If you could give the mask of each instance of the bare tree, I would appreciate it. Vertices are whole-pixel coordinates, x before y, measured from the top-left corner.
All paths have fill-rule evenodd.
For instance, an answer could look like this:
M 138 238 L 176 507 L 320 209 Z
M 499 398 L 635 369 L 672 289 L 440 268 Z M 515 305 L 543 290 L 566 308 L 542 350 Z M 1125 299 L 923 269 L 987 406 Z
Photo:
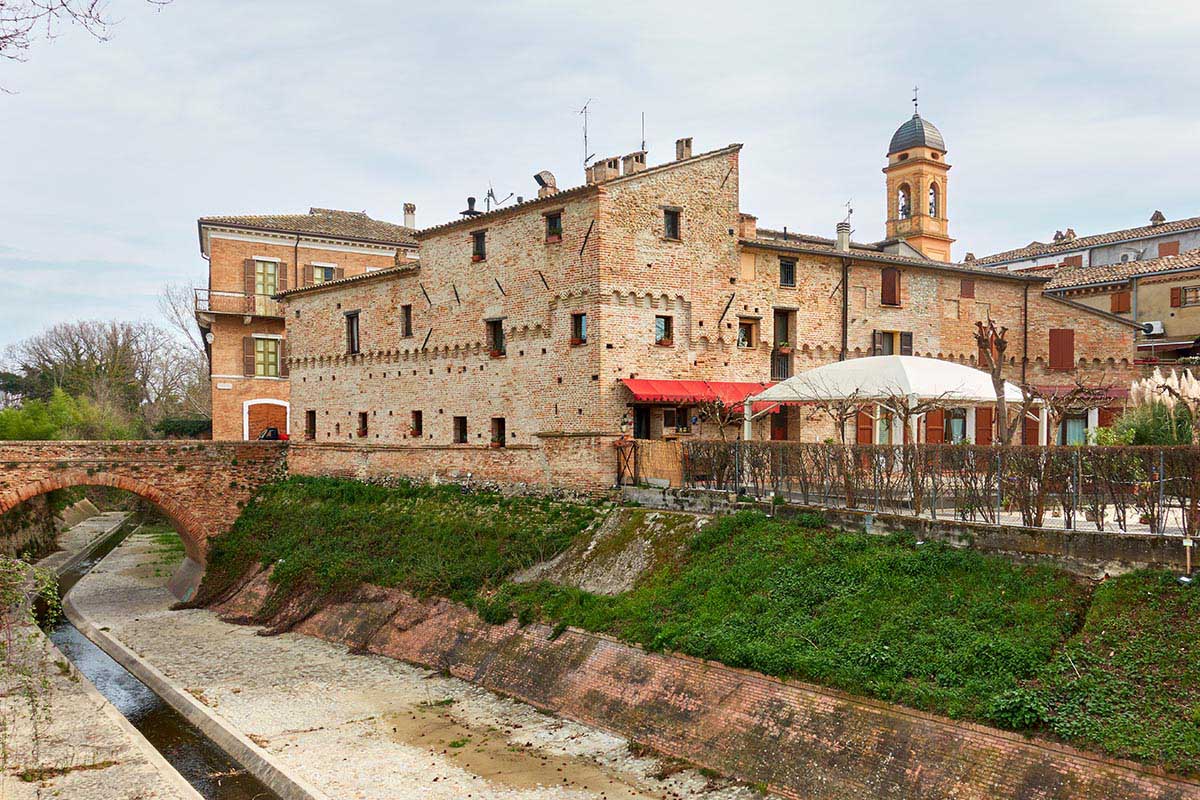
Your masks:
M 1103 377 L 1097 386 L 1085 386 L 1077 375 L 1072 386 L 1045 391 L 1040 391 L 1024 386 L 1023 390 L 1036 397 L 1047 409 L 1049 420 L 1048 438 L 1051 443 L 1057 441 L 1060 428 L 1064 420 L 1069 416 L 1105 407 L 1111 403 L 1109 392 L 1112 385 L 1104 382 Z
M 697 407 L 697 415 L 702 422 L 711 422 L 717 426 L 719 436 L 724 442 L 727 438 L 726 428 L 736 425 L 741 418 L 743 413 L 740 406 L 726 405 L 722 400 L 711 400 L 700 403 Z
M 989 319 L 987 323 L 980 321 L 976 322 L 975 337 L 979 353 L 980 366 L 988 372 L 991 378 L 996 397 L 996 410 L 998 443 L 1008 446 L 1011 442 L 1016 427 L 1009 422 L 1003 370 L 1008 343 L 1006 338 L 1007 328 L 996 326 L 994 321 Z
M 77 26 L 99 41 L 107 41 L 111 27 L 115 23 L 108 17 L 103 0 L 0 0 L 0 58 L 16 61 L 24 61 L 34 39 L 43 37 L 47 39 L 54 39 L 64 27 Z M 173 0 L 145 0 L 149 5 L 162 7 Z

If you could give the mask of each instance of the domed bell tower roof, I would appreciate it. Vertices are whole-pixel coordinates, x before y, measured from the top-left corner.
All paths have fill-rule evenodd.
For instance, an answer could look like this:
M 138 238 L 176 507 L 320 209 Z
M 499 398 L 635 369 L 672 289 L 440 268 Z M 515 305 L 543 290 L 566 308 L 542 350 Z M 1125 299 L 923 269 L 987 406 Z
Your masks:
M 898 128 L 891 139 L 888 151 L 888 155 L 916 147 L 927 147 L 945 153 L 946 149 L 943 137 L 939 130 L 930 122 L 920 117 L 919 113 L 915 113 L 912 117 Z

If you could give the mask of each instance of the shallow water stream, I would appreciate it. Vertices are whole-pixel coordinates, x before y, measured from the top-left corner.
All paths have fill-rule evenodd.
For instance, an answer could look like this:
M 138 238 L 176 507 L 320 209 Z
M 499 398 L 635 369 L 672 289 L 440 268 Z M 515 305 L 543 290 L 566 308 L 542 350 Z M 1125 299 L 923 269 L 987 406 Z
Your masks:
M 47 630 L 52 641 L 74 665 L 135 727 L 206 800 L 278 800 L 278 795 L 244 770 L 224 752 L 140 681 L 89 640 L 69 621 L 62 619 Z M 59 591 L 63 596 L 102 559 L 134 530 L 134 525 L 126 524 L 109 536 L 107 540 L 79 565 L 60 576 Z

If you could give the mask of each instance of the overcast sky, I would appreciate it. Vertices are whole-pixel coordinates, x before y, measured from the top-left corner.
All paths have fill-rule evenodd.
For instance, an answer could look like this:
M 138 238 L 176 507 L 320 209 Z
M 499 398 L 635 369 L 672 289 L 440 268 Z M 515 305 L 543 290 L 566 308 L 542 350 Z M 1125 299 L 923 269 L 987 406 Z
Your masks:
M 590 149 L 600 157 L 637 150 L 643 111 L 651 165 L 672 158 L 675 138 L 692 135 L 698 152 L 742 141 L 741 206 L 767 226 L 831 236 L 847 200 L 853 199 L 856 240 L 883 236 L 885 151 L 892 132 L 912 114 L 912 86 L 920 85 L 920 112 L 943 131 L 951 165 L 948 204 L 955 259 L 1019 246 L 1070 226 L 1081 234 L 1144 224 L 1156 207 L 1172 218 L 1200 215 L 1200 47 L 1200 3 L 1010 2 L 992 14 L 981 3 L 823 2 L 738 3 L 566 2 L 411 3 L 286 0 L 178 0 L 158 12 L 141 0 L 111 0 L 110 11 L 121 21 L 102 44 L 75 30 L 35 44 L 26 63 L 0 62 L 0 157 L 0 349 L 54 321 L 82 318 L 154 318 L 156 294 L 166 281 L 204 285 L 206 266 L 197 249 L 196 218 L 209 213 L 304 212 L 312 205 L 363 211 L 399 223 L 404 202 L 416 202 L 419 227 L 447 221 L 492 183 L 498 193 L 535 194 L 534 171 L 551 169 L 563 188 L 582 182 L 580 106 L 591 97 Z

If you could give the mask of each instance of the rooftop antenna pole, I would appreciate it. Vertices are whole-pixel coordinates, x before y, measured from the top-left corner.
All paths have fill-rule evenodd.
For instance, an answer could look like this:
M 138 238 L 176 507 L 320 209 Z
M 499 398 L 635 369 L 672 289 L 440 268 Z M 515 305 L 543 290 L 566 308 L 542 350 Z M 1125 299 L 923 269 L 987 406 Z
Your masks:
M 851 222 L 853 212 L 852 203 L 852 197 L 844 204 L 847 212 L 844 222 L 849 223 Z M 853 233 L 853 228 L 850 232 Z
M 918 99 L 919 86 L 914 85 L 913 90 L 913 96 L 912 100 L 914 107 L 914 115 L 919 116 Z
M 644 151 L 646 150 L 645 134 L 645 115 L 644 110 L 641 114 L 641 150 Z
M 584 152 L 583 166 L 586 168 L 588 161 L 593 157 L 588 151 L 588 117 L 591 98 L 582 106 L 579 112 L 583 117 L 583 154 Z

